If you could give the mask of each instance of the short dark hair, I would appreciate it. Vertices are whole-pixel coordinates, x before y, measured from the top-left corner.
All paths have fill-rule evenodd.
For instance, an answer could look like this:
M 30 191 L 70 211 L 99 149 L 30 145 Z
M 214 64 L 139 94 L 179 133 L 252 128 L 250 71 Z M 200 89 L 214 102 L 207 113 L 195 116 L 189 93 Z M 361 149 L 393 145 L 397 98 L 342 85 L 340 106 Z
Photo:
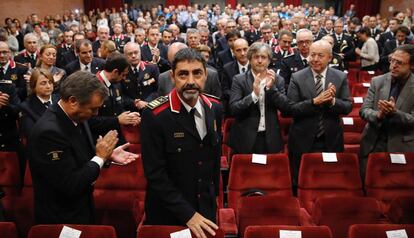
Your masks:
M 129 65 L 127 58 L 122 54 L 118 52 L 114 52 L 110 54 L 106 60 L 105 65 L 104 63 L 103 69 L 108 72 L 111 72 L 116 69 L 120 72 L 124 71 Z
M 241 35 L 239 30 L 234 29 L 227 33 L 225 37 L 227 41 L 231 38 L 238 37 L 236 38 L 241 38 Z
M 90 102 L 93 93 L 98 93 L 104 100 L 109 94 L 107 87 L 97 78 L 97 76 L 89 72 L 85 71 L 77 71 L 69 76 L 61 83 L 60 88 L 60 96 L 63 101 L 68 101 L 71 96 L 75 97 L 78 101 L 80 105 L 84 105 Z
M 289 36 L 289 37 L 293 38 L 293 34 L 289 31 L 285 30 L 281 30 L 280 32 L 279 30 L 279 39 L 285 35 Z
M 401 51 L 406 53 L 410 55 L 410 65 L 413 66 L 414 66 L 414 45 L 410 44 L 403 44 L 405 45 L 401 45 L 397 47 L 394 51 L 394 52 L 397 51 Z
M 206 69 L 206 62 L 204 58 L 201 54 L 201 53 L 194 49 L 188 48 L 183 48 L 177 52 L 172 63 L 172 71 L 174 72 L 178 63 L 184 61 L 197 61 L 202 63 L 203 64 L 203 68 Z
M 358 33 L 368 35 L 366 36 L 371 37 L 371 32 L 369 27 L 362 27 L 358 32 Z
M 80 47 L 84 45 L 88 45 L 92 46 L 91 40 L 90 42 L 88 39 L 82 39 L 84 40 L 77 41 L 75 42 L 75 46 L 76 52 L 80 52 Z
M 396 33 L 400 31 L 401 32 L 405 34 L 406 36 L 410 35 L 410 29 L 408 27 L 404 26 L 399 26 L 396 31 Z

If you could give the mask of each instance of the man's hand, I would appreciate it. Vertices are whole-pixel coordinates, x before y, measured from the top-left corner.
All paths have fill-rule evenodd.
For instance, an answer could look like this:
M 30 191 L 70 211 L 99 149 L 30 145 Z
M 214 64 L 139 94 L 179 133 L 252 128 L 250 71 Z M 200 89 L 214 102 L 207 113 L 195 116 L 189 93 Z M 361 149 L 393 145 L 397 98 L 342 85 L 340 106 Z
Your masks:
M 378 103 L 378 108 L 383 115 L 384 116 L 391 114 L 396 112 L 395 101 L 395 100 L 392 96 L 389 101 L 383 100 L 379 100 Z
M 335 85 L 331 83 L 328 84 L 328 89 L 326 90 L 330 91 L 330 95 L 332 96 L 332 100 L 330 104 L 333 105 L 335 104 L 335 101 L 336 89 Z
M 122 113 L 118 116 L 119 123 L 122 125 L 131 125 L 135 126 L 139 124 L 141 120 L 140 115 L 138 112 L 134 112 L 126 111 Z
M 1 92 L 0 93 L 0 108 L 4 106 L 7 106 L 9 103 L 9 95 L 5 93 Z
M 153 56 L 153 60 L 152 58 L 153 63 L 157 63 L 159 60 L 160 56 L 160 52 L 158 48 L 155 48 L 151 49 L 151 52 Z
M 116 145 L 118 141 L 118 134 L 116 130 L 110 130 L 104 137 L 100 136 L 99 137 L 96 144 L 96 155 L 101 158 L 105 161 L 110 158 Z
M 361 53 L 361 49 L 357 48 L 355 48 L 355 53 L 358 55 L 362 54 Z
M 186 224 L 189 229 L 195 234 L 197 238 L 206 238 L 206 236 L 203 230 L 207 231 L 207 232 L 213 236 L 215 236 L 215 234 L 214 230 L 215 230 L 219 229 L 217 225 L 211 221 L 205 218 L 200 214 L 196 212 L 192 217 Z
M 260 91 L 260 83 L 261 81 L 260 74 L 254 79 L 253 86 L 253 91 L 256 96 L 259 97 Z
M 53 79 L 55 83 L 59 82 L 62 78 L 64 74 L 64 73 L 63 69 L 62 71 L 60 71 L 57 73 L 53 75 Z
M 135 161 L 138 157 L 138 155 L 124 150 L 129 147 L 130 143 L 126 143 L 114 149 L 111 156 L 112 161 L 123 165 L 129 164 L 130 162 Z
M 135 107 L 140 110 L 143 110 L 141 109 L 145 108 L 148 103 L 148 102 L 138 99 L 135 99 L 134 104 L 135 102 Z
M 326 90 L 313 99 L 313 104 L 318 106 L 329 102 L 332 102 L 333 99 L 331 90 Z
M 267 70 L 266 77 L 266 89 L 270 89 L 274 84 L 276 80 L 276 75 L 274 71 L 272 70 Z

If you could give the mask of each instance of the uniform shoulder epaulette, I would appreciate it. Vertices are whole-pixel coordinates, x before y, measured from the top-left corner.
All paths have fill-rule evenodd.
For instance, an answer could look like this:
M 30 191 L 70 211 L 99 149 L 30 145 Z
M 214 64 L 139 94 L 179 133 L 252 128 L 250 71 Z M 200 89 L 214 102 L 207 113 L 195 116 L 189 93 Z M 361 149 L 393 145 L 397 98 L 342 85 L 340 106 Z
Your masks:
M 157 65 L 153 63 L 148 61 L 142 61 L 144 65 Z
M 285 56 L 284 58 L 288 58 L 294 56 L 296 54 L 292 53 L 290 54 Z
M 169 100 L 168 96 L 161 96 L 153 100 L 147 104 L 147 107 L 152 110 L 164 104 L 169 101 Z
M 210 98 L 212 98 L 218 100 L 220 100 L 220 97 L 217 97 L 217 96 L 205 93 L 202 94 Z
M 352 35 L 348 33 L 346 32 L 345 31 L 344 35 L 350 36 Z

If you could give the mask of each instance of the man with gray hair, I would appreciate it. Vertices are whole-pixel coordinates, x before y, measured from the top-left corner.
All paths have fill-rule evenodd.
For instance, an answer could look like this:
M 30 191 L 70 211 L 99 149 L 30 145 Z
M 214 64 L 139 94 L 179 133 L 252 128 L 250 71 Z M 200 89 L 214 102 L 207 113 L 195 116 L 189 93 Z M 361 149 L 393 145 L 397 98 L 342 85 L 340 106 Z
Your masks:
M 310 66 L 297 72 L 292 75 L 287 95 L 289 99 L 295 103 L 297 110 L 292 115 L 294 120 L 290 128 L 288 146 L 291 168 L 294 181 L 294 185 L 296 185 L 301 157 L 303 153 L 320 152 L 342 152 L 344 148 L 343 141 L 343 131 L 340 117 L 349 113 L 352 109 L 352 104 L 349 98 L 350 97 L 347 78 L 347 74 L 327 66 L 332 58 L 332 46 L 326 41 L 321 40 L 314 43 L 310 46 L 309 61 Z
M 110 30 L 108 26 L 106 26 L 102 25 L 104 26 L 99 26 L 97 30 L 97 34 L 98 36 L 97 40 L 93 42 L 92 49 L 93 47 L 93 52 L 94 56 L 97 56 L 97 52 L 100 47 L 102 42 L 105 40 L 109 40 L 110 34 Z
M 100 136 L 95 144 L 92 139 L 90 130 L 86 121 L 93 116 L 97 115 L 99 110 L 109 93 L 103 83 L 94 75 L 88 72 L 79 71 L 71 75 L 61 84 L 60 91 L 61 100 L 57 104 L 53 104 L 36 123 L 28 140 L 29 163 L 33 181 L 35 223 L 40 224 L 59 224 L 63 223 L 76 224 L 94 224 L 93 185 L 98 178 L 101 168 L 111 160 L 118 163 L 127 164 L 136 159 L 136 155 L 126 152 L 127 144 L 115 148 L 118 141 L 118 135 L 116 131 L 109 131 L 105 136 Z
M 280 75 L 284 78 L 285 82 L 285 87 L 287 91 L 289 84 L 292 74 L 304 68 L 308 67 L 308 61 L 309 49 L 313 41 L 313 36 L 311 31 L 307 29 L 299 29 L 296 34 L 296 39 L 298 51 L 285 57 L 282 61 L 280 68 Z
M 251 68 L 244 74 L 239 74 L 234 76 L 230 94 L 230 109 L 232 114 L 235 118 L 235 122 L 230 132 L 229 146 L 237 153 L 254 153 L 265 154 L 282 152 L 284 145 L 278 123 L 277 110 L 287 111 L 291 108 L 284 94 L 284 85 L 283 78 L 275 74 L 273 70 L 268 70 L 272 55 L 271 47 L 265 43 L 255 42 L 249 49 L 247 54 Z
M 38 55 L 38 40 L 37 36 L 33 33 L 29 33 L 24 36 L 24 44 L 25 50 L 14 58 L 15 62 L 28 65 L 28 67 L 30 63 L 30 67 L 33 68 L 36 66 L 36 62 Z

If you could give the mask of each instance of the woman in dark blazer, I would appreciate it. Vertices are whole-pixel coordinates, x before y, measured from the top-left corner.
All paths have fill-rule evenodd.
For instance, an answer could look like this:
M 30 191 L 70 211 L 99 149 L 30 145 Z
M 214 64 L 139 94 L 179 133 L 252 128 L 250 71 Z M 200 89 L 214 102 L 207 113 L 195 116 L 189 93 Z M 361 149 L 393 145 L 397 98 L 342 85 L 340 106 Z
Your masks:
M 59 96 L 55 94 L 52 94 L 54 89 L 54 79 L 52 74 L 46 69 L 38 68 L 40 69 L 34 69 L 31 75 L 29 85 L 31 91 L 31 95 L 22 103 L 20 105 L 20 110 L 22 114 L 20 121 L 20 127 L 22 136 L 27 137 L 29 134 L 31 129 L 36 122 L 43 114 L 49 106 L 58 102 Z

